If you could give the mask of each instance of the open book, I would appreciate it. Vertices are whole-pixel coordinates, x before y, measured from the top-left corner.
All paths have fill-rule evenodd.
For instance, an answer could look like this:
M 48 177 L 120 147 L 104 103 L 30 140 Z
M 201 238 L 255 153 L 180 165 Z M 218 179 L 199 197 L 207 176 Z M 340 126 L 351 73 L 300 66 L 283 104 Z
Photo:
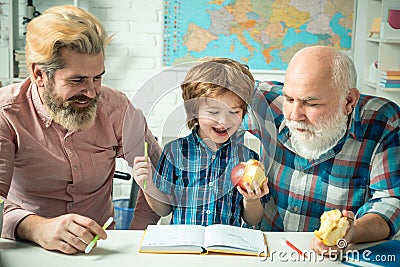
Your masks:
M 138 252 L 147 253 L 206 253 L 210 252 L 229 253 L 247 255 L 263 256 L 268 255 L 268 251 L 266 237 L 262 231 L 227 225 L 216 224 L 208 226 L 192 225 L 149 225 L 144 233 L 140 247 Z

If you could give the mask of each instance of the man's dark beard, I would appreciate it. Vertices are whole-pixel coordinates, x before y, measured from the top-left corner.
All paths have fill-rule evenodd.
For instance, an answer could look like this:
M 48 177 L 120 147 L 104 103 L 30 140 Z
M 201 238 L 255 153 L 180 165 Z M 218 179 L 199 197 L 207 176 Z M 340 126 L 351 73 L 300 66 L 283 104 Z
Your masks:
M 60 97 L 56 93 L 51 84 L 45 87 L 44 95 L 44 103 L 47 107 L 53 120 L 59 124 L 65 127 L 66 129 L 76 131 L 88 128 L 93 125 L 95 119 L 99 94 L 96 94 L 96 98 L 90 98 L 86 96 L 82 95 L 78 96 L 74 96 L 65 101 Z M 90 104 L 86 107 L 78 107 L 73 104 L 77 101 L 86 101 Z

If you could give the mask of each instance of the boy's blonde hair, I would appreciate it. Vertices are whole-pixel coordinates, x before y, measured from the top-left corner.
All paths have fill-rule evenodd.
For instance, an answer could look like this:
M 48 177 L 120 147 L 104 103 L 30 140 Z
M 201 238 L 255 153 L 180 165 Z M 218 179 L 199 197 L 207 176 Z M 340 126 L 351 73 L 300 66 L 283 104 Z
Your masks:
M 216 58 L 208 57 L 200 60 L 200 62 L 190 69 L 181 85 L 182 92 L 182 96 L 185 102 L 185 108 L 187 115 L 187 125 L 190 130 L 197 124 L 198 120 L 197 116 L 199 106 L 197 101 L 187 101 L 189 100 L 199 98 L 213 98 L 221 96 L 228 93 L 238 96 L 240 100 L 240 106 L 243 110 L 243 116 L 247 111 L 247 106 L 250 101 L 254 87 L 254 79 L 247 66 L 240 63 L 232 59 L 226 58 Z
M 65 49 L 87 55 L 93 55 L 104 54 L 104 50 L 110 39 L 98 19 L 91 14 L 80 8 L 70 5 L 56 6 L 48 9 L 41 15 L 33 19 L 27 26 L 26 43 L 26 59 L 31 78 L 33 76 L 31 67 L 32 63 L 37 63 L 43 71 L 52 79 L 55 70 L 63 68 L 65 64 L 61 51 Z

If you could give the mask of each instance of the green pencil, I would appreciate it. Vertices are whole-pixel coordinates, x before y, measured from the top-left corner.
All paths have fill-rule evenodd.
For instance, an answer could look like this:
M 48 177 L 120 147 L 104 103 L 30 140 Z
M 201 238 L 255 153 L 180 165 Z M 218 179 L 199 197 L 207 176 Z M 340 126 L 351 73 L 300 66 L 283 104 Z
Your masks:
M 145 161 L 148 162 L 148 143 L 146 142 L 144 142 L 144 153 Z M 147 179 L 145 179 L 143 183 L 143 187 L 146 191 L 147 183 Z
M 93 248 L 99 238 L 99 237 L 97 234 L 93 239 L 88 245 L 85 250 L 86 255 L 87 254 L 90 253 L 90 252 Z M 113 217 L 110 217 L 105 223 L 102 228 L 102 229 L 106 230 L 110 225 L 113 221 Z

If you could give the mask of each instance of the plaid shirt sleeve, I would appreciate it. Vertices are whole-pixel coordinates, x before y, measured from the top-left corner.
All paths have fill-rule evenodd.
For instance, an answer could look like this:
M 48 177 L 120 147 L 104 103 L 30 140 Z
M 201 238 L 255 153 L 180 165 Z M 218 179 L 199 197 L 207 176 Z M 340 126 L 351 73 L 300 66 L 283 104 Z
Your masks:
M 368 124 L 370 128 L 371 139 L 379 140 L 371 165 L 369 189 L 372 197 L 357 211 L 357 218 L 369 213 L 373 213 L 378 214 L 384 218 L 388 223 L 390 227 L 390 235 L 392 236 L 398 232 L 400 228 L 400 111 L 399 107 L 391 103 L 387 103 L 380 108 L 380 113 L 374 113 L 373 119 L 366 113 Z M 381 133 L 379 136 L 372 136 L 375 134 Z

